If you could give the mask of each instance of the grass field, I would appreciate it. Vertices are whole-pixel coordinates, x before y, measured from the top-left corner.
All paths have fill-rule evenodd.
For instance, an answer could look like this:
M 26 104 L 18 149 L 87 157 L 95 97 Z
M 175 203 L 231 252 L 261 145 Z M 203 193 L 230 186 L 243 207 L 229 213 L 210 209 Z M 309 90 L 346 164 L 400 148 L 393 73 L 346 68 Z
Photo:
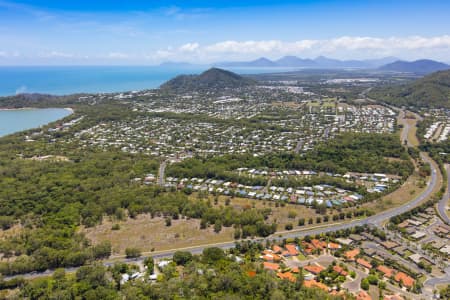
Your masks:
M 405 130 L 406 125 L 408 125 L 409 129 L 407 136 L 408 141 L 412 144 L 411 145 L 415 147 L 419 146 L 419 142 L 416 135 L 417 128 L 416 126 L 418 121 L 416 116 L 410 114 L 412 113 L 408 112 L 407 112 L 405 116 L 407 118 L 402 118 L 400 114 L 397 118 L 397 123 L 403 125 L 402 131 L 401 133 Z M 404 136 L 402 134 L 400 136 Z
M 223 242 L 233 240 L 233 228 L 223 228 L 220 233 L 214 233 L 212 228 L 200 230 L 200 221 L 193 219 L 186 219 L 172 220 L 172 225 L 167 227 L 163 218 L 156 217 L 152 219 L 150 215 L 140 215 L 135 219 L 130 219 L 120 222 L 112 222 L 109 220 L 104 220 L 102 224 L 92 228 L 81 228 L 80 230 L 95 244 L 101 241 L 107 240 L 111 241 L 113 249 L 113 255 L 124 254 L 126 247 L 136 247 L 145 253 L 154 249 L 155 251 L 186 247 L 194 245 Z M 120 225 L 120 230 L 111 230 L 112 225 L 117 223 Z
M 111 241 L 113 248 L 113 255 L 123 255 L 126 247 L 136 247 L 145 252 L 153 250 L 158 251 L 200 245 L 232 241 L 233 237 L 234 229 L 223 227 L 221 233 L 214 233 L 212 227 L 204 230 L 200 230 L 200 220 L 188 219 L 172 220 L 172 226 L 166 227 L 164 218 L 151 218 L 150 215 L 140 215 L 135 219 L 129 219 L 119 222 L 114 222 L 107 218 L 101 224 L 91 228 L 80 228 L 80 232 L 85 233 L 87 238 L 91 240 L 93 244 L 106 240 Z M 286 223 L 292 223 L 294 230 L 297 229 L 342 222 L 343 220 L 332 222 L 330 213 L 330 222 L 316 224 L 316 217 L 320 215 L 313 210 L 302 205 L 287 204 L 284 206 L 275 207 L 275 202 L 255 200 L 243 198 L 232 198 L 230 204 L 233 208 L 239 211 L 253 207 L 258 208 L 268 207 L 272 209 L 272 214 L 266 222 L 270 223 L 274 222 L 278 224 L 278 231 L 284 231 Z M 217 206 L 225 206 L 226 196 L 219 196 Z M 306 218 L 305 226 L 298 226 L 298 218 Z M 113 224 L 120 224 L 120 230 L 112 230 Z M 289 212 L 296 212 L 296 218 L 289 218 Z M 307 221 L 311 216 L 315 221 L 310 226 Z M 194 193 L 190 198 L 194 200 L 198 198 Z M 343 212 L 350 210 L 355 208 L 342 209 Z M 213 204 L 213 196 L 210 196 L 211 201 Z M 335 210 L 331 213 L 337 213 Z
M 415 119 L 406 119 L 406 122 L 409 124 L 410 128 L 410 129 L 408 133 L 408 140 L 410 141 L 411 145 L 415 147 L 419 146 L 419 142 L 416 135 L 417 127 L 416 128 L 417 120 Z
M 372 209 L 376 212 L 380 212 L 400 205 L 416 197 L 425 190 L 425 187 L 419 189 L 419 184 L 421 180 L 422 180 L 418 174 L 413 174 L 404 182 L 402 186 L 396 190 L 389 194 L 382 197 L 381 199 L 365 204 L 366 207 Z
M 23 227 L 21 225 L 17 224 L 6 230 L 0 230 L 0 240 L 6 239 L 11 237 L 19 235 L 22 231 Z

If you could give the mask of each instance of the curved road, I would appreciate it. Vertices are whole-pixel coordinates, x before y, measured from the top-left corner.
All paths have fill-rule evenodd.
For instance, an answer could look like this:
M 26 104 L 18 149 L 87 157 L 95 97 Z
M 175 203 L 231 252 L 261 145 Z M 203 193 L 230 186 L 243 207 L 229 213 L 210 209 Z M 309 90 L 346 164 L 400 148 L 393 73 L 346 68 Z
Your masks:
M 434 288 L 434 286 L 439 285 L 446 284 L 450 284 L 450 267 L 448 267 L 444 270 L 446 274 L 441 277 L 433 278 L 429 279 L 424 282 L 424 286 L 430 287 Z

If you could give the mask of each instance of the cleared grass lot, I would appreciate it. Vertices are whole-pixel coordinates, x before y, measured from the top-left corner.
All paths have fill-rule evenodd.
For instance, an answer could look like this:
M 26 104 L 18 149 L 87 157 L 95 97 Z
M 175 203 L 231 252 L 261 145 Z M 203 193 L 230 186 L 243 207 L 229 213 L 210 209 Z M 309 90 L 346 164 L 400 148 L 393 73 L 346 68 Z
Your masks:
M 125 249 L 129 247 L 135 247 L 144 252 L 166 250 L 204 244 L 223 242 L 233 240 L 233 228 L 223 228 L 220 233 L 214 233 L 212 227 L 200 231 L 200 220 L 190 219 L 186 219 L 172 220 L 172 226 L 166 226 L 164 218 L 158 217 L 152 218 L 147 214 L 143 214 L 134 219 L 129 218 L 125 221 L 119 222 L 113 222 L 110 220 L 104 220 L 102 224 L 91 228 L 83 228 L 79 230 L 85 233 L 88 238 L 95 244 L 104 240 L 108 240 L 112 243 L 113 255 L 119 255 L 124 254 Z M 111 229 L 113 224 L 120 224 L 120 230 L 114 230 Z

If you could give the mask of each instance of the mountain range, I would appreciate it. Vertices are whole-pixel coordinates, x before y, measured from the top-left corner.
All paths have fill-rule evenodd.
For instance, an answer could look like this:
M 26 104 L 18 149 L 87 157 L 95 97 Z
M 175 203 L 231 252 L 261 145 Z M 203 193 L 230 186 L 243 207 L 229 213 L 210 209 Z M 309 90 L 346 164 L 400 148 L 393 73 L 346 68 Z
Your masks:
M 387 57 L 379 59 L 361 60 L 341 60 L 329 58 L 324 56 L 320 56 L 314 59 L 306 59 L 293 56 L 285 56 L 277 60 L 272 60 L 262 57 L 252 61 L 222 62 L 213 64 L 222 67 L 287 67 L 310 68 L 320 68 L 324 69 L 331 68 L 360 68 L 371 69 L 379 67 L 388 63 L 394 62 L 399 59 L 392 57 Z
M 401 60 L 394 57 L 387 57 L 378 59 L 356 60 L 342 60 L 330 58 L 324 56 L 320 56 L 314 59 L 302 58 L 295 56 L 285 56 L 274 61 L 264 57 L 249 61 L 240 61 L 218 62 L 209 65 L 221 68 L 294 68 L 317 69 L 344 69 L 348 68 L 386 71 L 403 72 L 426 74 L 433 72 L 450 68 L 450 66 L 446 64 L 432 60 L 426 59 L 418 60 L 410 62 Z M 178 67 L 195 66 L 195 65 L 183 62 L 164 62 L 159 66 L 172 67 Z
M 439 62 L 427 59 L 421 59 L 423 60 L 418 60 L 411 62 L 403 61 L 399 60 L 385 65 L 379 68 L 379 70 L 388 71 L 402 72 L 417 73 L 421 73 L 426 74 L 438 71 L 450 69 L 450 66 L 444 63 Z

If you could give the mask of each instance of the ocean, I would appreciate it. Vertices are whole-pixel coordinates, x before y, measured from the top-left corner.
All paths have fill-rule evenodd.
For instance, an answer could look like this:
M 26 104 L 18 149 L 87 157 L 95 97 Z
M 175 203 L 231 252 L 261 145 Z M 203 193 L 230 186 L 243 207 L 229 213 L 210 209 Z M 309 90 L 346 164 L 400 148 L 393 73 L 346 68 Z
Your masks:
M 47 109 L 30 109 L 8 110 L 0 110 L 0 137 L 17 132 L 38 127 L 63 118 L 71 114 L 71 111 L 67 109 L 57 108 L 51 108 Z
M 206 66 L 188 66 L 179 68 L 177 67 L 155 66 L 41 66 L 25 67 L 20 66 L 8 67 L 4 66 L 0 68 L 0 96 L 8 96 L 20 93 L 39 93 L 59 95 L 63 95 L 80 93 L 118 92 L 156 88 L 166 81 L 180 74 L 198 74 L 210 67 Z M 226 68 L 232 71 L 241 74 L 251 74 L 290 71 L 294 69 L 284 68 Z

